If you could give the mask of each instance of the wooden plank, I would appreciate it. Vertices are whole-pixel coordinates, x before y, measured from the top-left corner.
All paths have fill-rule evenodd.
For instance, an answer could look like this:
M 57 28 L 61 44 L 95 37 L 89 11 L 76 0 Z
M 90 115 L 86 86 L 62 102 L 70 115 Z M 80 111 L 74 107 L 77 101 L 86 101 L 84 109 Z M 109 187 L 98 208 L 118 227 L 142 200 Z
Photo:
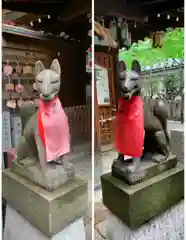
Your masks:
M 95 113 L 94 111 L 95 117 L 94 119 L 95 123 L 95 150 L 99 151 L 100 153 L 101 151 L 101 136 L 100 125 L 100 121 L 99 123 L 100 116 L 98 104 L 97 97 L 96 82 L 97 81 L 94 81 L 94 109 Z M 95 75 L 94 74 L 94 78 L 95 80 Z
M 36 52 L 41 53 L 45 52 L 47 55 L 47 52 L 51 52 L 46 48 L 41 47 L 43 46 L 39 46 L 28 44 L 28 41 L 26 46 L 26 44 L 19 44 L 12 42 L 7 41 L 6 44 L 7 45 L 2 47 L 5 49 L 7 48 L 10 49 L 23 50 L 31 52 Z
M 4 47 L 2 53 L 3 58 L 5 57 L 9 57 L 9 59 L 14 59 L 19 58 L 24 59 L 33 60 L 33 61 L 38 59 L 43 60 L 44 60 L 48 59 L 48 55 L 47 55 L 44 53 L 42 53 L 34 52 L 34 54 L 28 51 L 23 50 L 19 50 L 15 49 L 13 50 L 8 48 L 4 49 Z
M 15 35 L 21 36 L 25 37 L 30 38 L 41 40 L 48 40 L 46 41 L 50 40 L 50 41 L 55 39 L 55 37 L 54 36 L 50 37 L 43 33 L 42 32 L 30 30 L 25 28 L 12 26 L 7 24 L 3 24 L 2 27 L 2 32 L 5 33 Z
M 112 56 L 112 54 L 100 52 L 95 52 L 95 60 L 96 64 L 108 69 L 109 71 L 108 77 L 109 85 L 110 96 L 111 100 L 111 104 L 110 104 L 106 106 L 98 106 L 97 100 L 96 98 L 97 109 L 98 109 L 96 113 L 94 113 L 98 115 L 97 118 L 98 123 L 99 121 L 99 127 L 97 122 L 97 128 L 99 128 L 99 136 L 101 138 L 97 140 L 100 141 L 100 145 L 102 145 L 109 144 L 113 142 L 114 125 L 114 121 L 109 119 L 112 119 L 114 113 L 113 109 L 115 106 L 113 105 L 115 97 L 115 90 L 113 81 L 114 81 L 111 74 L 113 66 L 111 63 L 110 59 Z M 100 122 L 101 116 L 105 122 L 104 122 L 100 124 Z M 96 86 L 95 84 L 95 86 L 95 91 L 97 95 Z
M 60 20 L 63 22 L 71 21 L 76 18 L 80 16 L 84 15 L 89 12 L 91 12 L 91 1 L 84 0 L 80 0 L 78 1 L 74 0 L 69 4 L 67 4 L 67 6 L 63 8 L 62 12 L 61 10 Z

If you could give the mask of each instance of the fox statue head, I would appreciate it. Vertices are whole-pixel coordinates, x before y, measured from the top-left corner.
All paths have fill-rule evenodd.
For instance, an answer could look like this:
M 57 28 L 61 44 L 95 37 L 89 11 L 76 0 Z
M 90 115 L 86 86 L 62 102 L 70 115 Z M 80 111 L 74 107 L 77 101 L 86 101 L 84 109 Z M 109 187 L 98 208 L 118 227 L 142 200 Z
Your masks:
M 141 68 L 139 63 L 137 60 L 133 60 L 132 65 L 132 69 L 128 71 L 127 70 L 126 65 L 124 61 L 120 61 L 118 65 L 119 84 L 119 90 L 121 95 L 124 99 L 129 101 L 133 95 L 134 96 L 140 95 L 142 84 L 142 82 L 140 78 Z
M 41 61 L 37 61 L 35 65 L 35 74 L 36 88 L 39 93 L 40 98 L 45 101 L 51 101 L 58 93 L 60 89 L 60 84 L 61 70 L 60 65 L 57 59 L 54 59 L 51 65 L 50 69 L 46 69 Z

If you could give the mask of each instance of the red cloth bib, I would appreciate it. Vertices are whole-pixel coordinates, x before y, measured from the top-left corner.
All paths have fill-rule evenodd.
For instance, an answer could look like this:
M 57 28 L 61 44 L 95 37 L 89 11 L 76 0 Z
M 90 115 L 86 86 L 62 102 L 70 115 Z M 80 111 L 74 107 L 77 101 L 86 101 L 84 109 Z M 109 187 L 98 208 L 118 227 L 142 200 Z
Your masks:
M 61 104 L 59 99 L 56 96 L 52 101 L 48 102 L 48 103 L 41 100 L 40 101 L 38 115 L 38 123 L 39 133 L 44 147 L 46 152 L 46 161 L 48 162 L 56 159 L 65 154 L 70 152 L 70 134 L 69 130 L 68 119 Z
M 132 100 L 127 101 L 122 98 L 120 98 L 118 105 L 118 109 L 116 117 L 115 139 L 115 146 L 117 151 L 122 154 L 133 157 L 140 157 L 142 156 L 144 141 L 144 103 L 141 97 L 139 96 L 134 96 L 130 99 Z

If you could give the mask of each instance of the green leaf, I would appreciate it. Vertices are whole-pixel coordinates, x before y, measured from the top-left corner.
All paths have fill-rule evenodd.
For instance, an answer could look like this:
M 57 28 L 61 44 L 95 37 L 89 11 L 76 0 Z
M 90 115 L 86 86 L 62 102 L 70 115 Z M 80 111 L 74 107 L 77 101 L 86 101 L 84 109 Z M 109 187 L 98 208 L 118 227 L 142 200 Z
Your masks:
M 119 60 L 124 60 L 128 68 L 130 68 L 133 58 L 137 59 L 140 63 L 142 67 L 146 67 L 147 66 L 151 67 L 155 64 L 161 63 L 166 61 L 169 59 L 167 58 L 172 58 L 183 59 L 184 57 L 184 28 L 177 28 L 175 29 L 167 29 L 167 30 L 164 34 L 163 40 L 163 44 L 162 48 L 153 48 L 152 44 L 152 40 L 146 37 L 144 41 L 138 41 L 138 43 L 133 43 L 131 47 L 128 51 L 123 51 L 119 53 Z

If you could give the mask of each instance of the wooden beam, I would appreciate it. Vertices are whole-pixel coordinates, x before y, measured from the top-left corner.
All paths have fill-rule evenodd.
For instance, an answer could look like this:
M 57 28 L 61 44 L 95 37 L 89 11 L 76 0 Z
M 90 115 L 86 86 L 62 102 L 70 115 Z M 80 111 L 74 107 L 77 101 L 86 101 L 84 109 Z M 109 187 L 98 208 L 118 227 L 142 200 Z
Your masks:
M 21 1 L 16 0 L 14 1 L 3 1 L 2 5 L 2 9 L 8 9 L 14 11 L 24 12 L 26 13 L 45 14 L 49 14 L 54 13 L 52 14 L 58 15 L 63 7 L 64 7 L 64 2 L 62 1 L 57 2 L 55 1 L 47 1 L 50 3 L 46 3 L 41 1 Z
M 26 14 L 27 13 L 19 12 L 11 11 L 8 11 L 4 12 L 3 16 L 3 20 L 11 20 L 12 21 L 17 20 L 25 16 Z
M 48 37 L 43 34 L 43 35 L 39 32 L 35 31 L 20 27 L 13 26 L 5 24 L 3 24 L 2 27 L 2 32 L 4 33 L 16 35 L 25 37 L 30 38 L 42 40 L 54 40 L 54 38 Z
M 19 23 L 27 25 L 29 25 L 30 21 L 36 21 L 39 19 L 37 18 L 41 18 L 46 15 L 41 15 L 29 13 L 27 14 L 26 14 L 18 19 L 16 22 Z
M 184 7 L 184 2 L 183 0 L 179 0 L 173 1 L 168 0 L 166 1 L 160 2 L 156 2 L 153 4 L 143 4 L 144 11 L 148 16 L 151 15 L 159 13 L 167 12 L 176 9 L 174 10 Z
M 143 12 L 141 7 L 138 5 L 131 6 L 126 4 L 124 0 L 105 0 L 99 1 L 101 0 L 95 0 L 95 15 L 98 16 L 110 16 L 121 17 L 127 20 L 132 20 L 140 22 L 144 22 L 146 21 L 146 17 Z
M 87 13 L 91 12 L 91 1 L 89 0 L 90 1 L 85 0 L 81 0 L 77 1 L 78 0 L 74 0 L 64 8 L 61 12 L 60 16 L 60 20 L 63 22 L 70 21 L 78 17 L 86 14 Z

